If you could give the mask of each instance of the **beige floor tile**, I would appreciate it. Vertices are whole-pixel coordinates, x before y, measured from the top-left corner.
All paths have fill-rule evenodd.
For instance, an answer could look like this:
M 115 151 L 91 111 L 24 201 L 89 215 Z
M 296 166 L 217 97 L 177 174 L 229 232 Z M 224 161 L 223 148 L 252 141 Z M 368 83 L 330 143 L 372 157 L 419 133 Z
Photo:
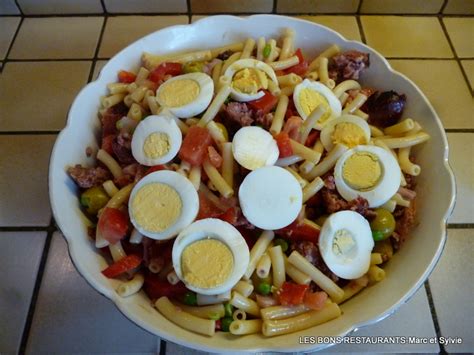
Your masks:
M 385 56 L 392 57 L 431 57 L 452 58 L 453 54 L 450 49 L 448 42 L 436 17 L 411 17 L 389 16 L 362 16 L 361 20 L 367 41 L 367 44 L 379 51 Z
M 65 126 L 67 111 L 80 88 L 86 84 L 90 69 L 91 61 L 69 62 L 10 62 L 6 64 L 0 79 L 0 130 L 6 131 L 59 130 Z
M 108 61 L 109 60 L 97 60 L 94 68 L 94 72 L 92 78 L 93 81 L 97 79 L 100 73 L 100 72 L 105 65 Z
M 462 14 L 460 15 L 474 14 L 474 1 L 470 0 L 449 0 L 448 3 L 443 12 L 445 14 Z
M 51 215 L 49 202 L 47 181 L 49 157 L 56 135 L 33 135 L 21 136 L 0 136 L 0 167 L 0 194 L 1 198 L 0 205 L 0 226 L 45 226 L 49 224 Z
M 417 13 L 424 14 L 438 13 L 445 0 L 364 0 L 361 7 L 361 13 L 371 13 L 404 14 L 413 14 Z
M 93 58 L 103 21 L 102 17 L 61 17 L 59 18 L 26 18 L 23 22 L 17 37 L 14 43 L 10 57 L 16 59 L 48 59 L 71 58 Z
M 359 4 L 359 0 L 278 0 L 277 5 L 277 11 L 281 13 L 355 13 L 357 10 Z
M 13 37 L 20 21 L 20 17 L 5 17 L 0 20 L 0 59 L 4 59 Z
M 187 5 L 186 0 L 157 0 L 153 1 L 147 0 L 136 0 L 132 1 L 116 0 L 105 0 L 104 3 L 106 8 L 108 12 L 115 13 L 146 13 L 151 12 L 156 13 L 179 12 L 187 12 Z
M 444 18 L 443 21 L 445 23 L 448 34 L 453 44 L 457 54 L 460 57 L 474 57 L 474 18 Z
M 300 16 L 300 18 L 314 22 L 323 25 L 332 29 L 338 32 L 346 38 L 352 40 L 361 41 L 360 33 L 356 19 L 354 16 Z
M 454 211 L 448 223 L 474 223 L 474 133 L 449 133 L 448 138 L 450 149 L 449 159 L 456 178 L 457 198 Z
M 191 11 L 194 13 L 219 13 L 221 12 L 226 13 L 243 12 L 260 13 L 271 12 L 273 8 L 273 0 L 191 0 Z
M 107 58 L 111 57 L 131 43 L 146 35 L 163 28 L 178 24 L 188 24 L 188 16 L 125 16 L 123 17 L 110 17 L 107 22 L 99 53 L 99 57 L 103 58 Z
M 390 60 L 391 65 L 397 70 L 405 74 L 416 83 L 428 98 L 436 110 L 446 128 L 474 128 L 474 120 L 473 116 L 474 102 L 462 75 L 461 71 L 456 61 L 452 60 L 441 61 L 439 60 Z
M 20 12 L 16 4 L 15 5 L 15 0 L 4 0 L 0 1 L 0 15 L 20 15 Z
M 103 9 L 100 0 L 45 0 L 38 1 L 36 0 L 17 0 L 22 9 L 24 14 L 30 15 L 43 14 L 81 14 L 102 13 Z
M 463 340 L 461 344 L 452 344 L 445 346 L 447 353 L 456 353 L 460 352 L 471 353 L 474 348 L 474 339 L 472 331 L 472 320 L 474 317 L 474 309 L 472 306 L 472 295 L 474 292 L 474 287 L 472 281 L 472 277 L 474 270 L 472 262 L 472 257 L 474 253 L 474 229 L 450 229 L 448 232 L 447 243 L 440 260 L 429 280 L 431 290 L 434 304 L 442 336 L 455 338 L 459 336 Z
M 474 89 L 474 60 L 462 60 L 461 62 L 463 67 L 465 71 L 469 81 L 472 89 Z

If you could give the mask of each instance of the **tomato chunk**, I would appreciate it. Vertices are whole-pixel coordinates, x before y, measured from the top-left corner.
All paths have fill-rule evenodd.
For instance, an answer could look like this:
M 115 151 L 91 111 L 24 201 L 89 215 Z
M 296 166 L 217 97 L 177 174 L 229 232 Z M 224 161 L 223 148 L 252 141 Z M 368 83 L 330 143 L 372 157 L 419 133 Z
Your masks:
M 102 139 L 101 148 L 111 155 L 115 154 L 113 152 L 112 144 L 116 136 L 113 134 L 109 134 L 111 135 L 104 136 Z
M 103 275 L 109 278 L 114 278 L 128 271 L 132 270 L 136 268 L 141 264 L 142 260 L 140 256 L 133 254 L 124 257 L 108 267 L 102 271 Z
M 145 176 L 154 172 L 163 170 L 167 170 L 169 169 L 165 166 L 167 165 L 157 165 L 150 167 L 147 171 L 145 175 Z
M 313 147 L 320 135 L 320 131 L 314 130 L 312 130 L 312 131 L 307 138 L 304 145 L 309 147 Z
M 309 286 L 307 285 L 302 285 L 296 284 L 292 282 L 284 282 L 281 288 L 278 293 L 278 297 L 281 304 L 286 306 L 289 305 L 298 305 L 303 303 L 304 301 L 305 294 Z
M 196 218 L 198 220 L 208 218 L 216 218 L 220 215 L 222 214 L 222 210 L 220 209 L 201 192 L 200 191 L 198 195 L 199 197 L 199 210 L 198 214 Z
M 148 296 L 152 299 L 156 299 L 165 296 L 169 298 L 177 298 L 185 294 L 188 290 L 182 282 L 179 282 L 175 285 L 170 284 L 167 280 L 163 280 L 159 278 L 157 274 L 149 273 L 145 275 L 144 286 L 144 290 Z
M 304 304 L 308 307 L 314 310 L 321 310 L 325 305 L 327 298 L 328 300 L 328 295 L 324 292 L 313 292 L 307 291 L 305 295 L 304 296 Z
M 259 99 L 252 101 L 248 102 L 248 104 L 252 109 L 257 110 L 262 110 L 264 115 L 268 113 L 274 108 L 278 101 L 278 98 L 270 93 L 269 91 L 265 90 L 264 89 L 265 95 Z
M 285 227 L 274 232 L 277 234 L 283 236 L 283 237 L 292 241 L 309 241 L 317 244 L 319 238 L 320 230 L 315 228 L 303 222 L 296 221 Z
M 277 143 L 279 151 L 279 158 L 282 158 L 287 157 L 293 155 L 293 151 L 288 133 L 284 132 L 281 132 L 275 136 L 275 139 Z
M 218 218 L 229 223 L 233 225 L 237 222 L 239 215 L 239 210 L 235 207 L 230 207 L 223 213 L 216 217 Z
M 307 70 L 309 65 L 307 61 L 303 58 L 302 52 L 300 48 L 298 48 L 295 53 L 295 54 L 299 59 L 299 63 L 285 70 L 285 74 L 288 74 L 293 73 L 301 76 L 305 74 Z
M 124 238 L 127 233 L 128 229 L 128 216 L 124 213 L 118 209 L 114 208 L 106 207 L 101 214 L 99 218 L 98 224 L 99 232 L 103 237 L 106 240 L 110 243 L 113 244 L 120 240 Z
M 223 160 L 222 156 L 217 151 L 213 146 L 209 146 L 208 149 L 208 154 L 209 160 L 212 165 L 217 168 L 220 168 L 222 164 Z
M 195 125 L 190 128 L 183 141 L 182 145 L 180 149 L 179 154 L 180 159 L 184 160 L 191 164 L 191 165 L 198 166 L 202 165 L 202 163 L 207 154 L 208 147 L 212 144 L 212 137 L 207 129 Z
M 148 79 L 156 83 L 161 82 L 163 81 L 165 76 L 168 75 L 174 76 L 179 75 L 182 73 L 182 64 L 180 63 L 175 63 L 167 62 L 161 64 L 150 73 Z
M 298 141 L 300 136 L 300 129 L 303 123 L 303 120 L 298 116 L 293 116 L 286 120 L 283 128 L 283 132 L 287 133 L 291 139 Z
M 131 83 L 135 81 L 136 80 L 136 76 L 134 73 L 123 70 L 120 70 L 118 74 L 118 79 L 120 83 Z

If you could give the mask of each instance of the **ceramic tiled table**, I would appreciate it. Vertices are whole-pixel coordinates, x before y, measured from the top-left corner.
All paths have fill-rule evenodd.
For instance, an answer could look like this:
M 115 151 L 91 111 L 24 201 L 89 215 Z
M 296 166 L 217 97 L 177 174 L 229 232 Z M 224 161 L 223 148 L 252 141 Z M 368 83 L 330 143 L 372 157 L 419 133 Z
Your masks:
M 148 33 L 169 25 L 188 23 L 192 18 L 186 11 L 186 1 L 166 1 L 171 16 L 119 16 L 26 17 L 14 16 L 0 17 L 0 256 L 2 270 L 0 277 L 0 353 L 136 353 L 187 354 L 199 353 L 172 343 L 167 343 L 136 326 L 119 312 L 110 301 L 100 295 L 83 280 L 70 262 L 65 241 L 55 227 L 51 215 L 47 193 L 48 157 L 57 134 L 64 125 L 68 106 L 81 87 L 87 82 L 94 79 L 107 60 L 130 42 Z M 448 133 L 450 145 L 450 159 L 457 178 L 458 200 L 448 228 L 448 241 L 441 260 L 428 281 L 397 313 L 375 325 L 358 330 L 357 335 L 385 336 L 408 335 L 428 338 L 438 336 L 463 337 L 463 344 L 445 346 L 436 344 L 408 345 L 336 345 L 329 352 L 468 352 L 474 350 L 472 293 L 474 221 L 474 107 L 472 91 L 474 82 L 474 17 L 411 16 L 407 17 L 372 15 L 354 16 L 301 16 L 330 27 L 349 38 L 363 41 L 388 57 L 392 66 L 410 77 L 422 88 L 438 112 Z M 290 1 L 280 0 L 276 9 L 283 12 L 300 12 L 297 6 L 304 6 L 305 1 L 298 1 L 294 8 Z M 275 10 L 272 0 L 254 1 L 255 12 Z M 106 7 L 115 12 L 127 12 L 127 8 L 118 6 L 115 0 L 105 0 Z M 15 14 L 13 2 L 5 1 L 0 7 L 0 13 Z M 341 12 L 354 13 L 353 1 L 341 2 Z M 22 4 L 29 11 L 39 11 L 34 1 L 22 0 Z M 99 1 L 89 0 L 80 5 L 91 9 L 101 5 Z M 228 1 L 224 11 L 243 6 L 241 2 Z M 46 1 L 45 13 L 55 13 L 53 2 Z M 367 0 L 362 9 L 368 14 L 372 12 L 372 1 Z M 445 8 L 456 14 L 458 6 L 454 0 Z M 199 12 L 204 13 L 199 1 L 191 0 L 191 4 Z M 430 1 L 434 13 L 443 1 Z M 321 0 L 319 11 L 324 12 L 329 3 Z M 220 1 L 210 1 L 220 13 Z M 147 6 L 145 1 L 137 1 L 135 6 Z M 395 4 L 388 0 L 388 9 Z M 194 21 L 203 16 L 192 16 Z

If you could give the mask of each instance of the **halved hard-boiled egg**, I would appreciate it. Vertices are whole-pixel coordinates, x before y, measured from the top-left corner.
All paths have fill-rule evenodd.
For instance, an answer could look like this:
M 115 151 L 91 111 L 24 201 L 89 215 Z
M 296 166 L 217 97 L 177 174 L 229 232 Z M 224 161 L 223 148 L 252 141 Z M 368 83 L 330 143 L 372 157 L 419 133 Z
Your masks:
M 397 161 L 391 153 L 377 146 L 359 145 L 345 152 L 338 160 L 335 167 L 334 172 L 336 187 L 341 196 L 348 201 L 352 200 L 360 196 L 364 198 L 368 201 L 369 207 L 377 207 L 382 205 L 390 199 L 398 190 L 400 186 L 401 173 L 399 165 Z
M 270 79 L 278 87 L 278 83 L 276 75 L 273 69 L 267 64 L 258 60 L 249 58 L 239 60 L 230 65 L 225 71 L 224 76 L 228 78 L 231 83 L 231 98 L 237 101 L 245 102 L 259 99 L 265 95 L 263 90 L 268 88 L 268 83 Z
M 300 185 L 296 178 L 288 171 L 280 167 L 274 166 L 258 168 L 246 176 L 239 188 L 239 200 L 243 215 L 254 225 L 259 228 L 267 230 L 276 230 L 287 226 L 293 222 L 297 217 L 302 207 L 302 190 Z
M 249 250 L 245 240 L 237 229 L 227 222 L 217 219 L 209 218 L 194 222 L 182 231 L 175 240 L 172 252 L 173 267 L 177 275 L 184 283 L 190 289 L 201 294 L 212 295 L 220 294 L 230 290 L 241 278 L 247 269 L 249 261 Z
M 214 84 L 212 79 L 209 75 L 198 72 L 175 76 L 161 84 L 156 93 L 156 98 L 161 107 L 167 108 L 171 113 L 180 118 L 187 118 L 192 117 L 201 113 L 208 107 L 212 99 L 214 90 Z
M 170 161 L 177 155 L 182 143 L 182 134 L 174 119 L 166 115 L 162 114 L 158 115 L 149 116 L 139 123 L 134 132 L 132 137 L 131 148 L 133 156 L 140 164 L 150 166 L 166 163 Z
M 263 128 L 255 126 L 247 126 L 239 129 L 233 138 L 232 145 L 232 150 L 234 158 L 240 165 L 249 170 L 254 170 L 261 167 L 273 165 L 278 160 L 279 154 L 278 146 L 272 135 Z
M 347 147 L 352 148 L 358 145 L 365 145 L 369 143 L 371 134 L 369 124 L 364 120 L 358 116 L 346 114 L 331 120 L 325 124 L 321 131 L 320 138 L 323 145 L 326 150 L 329 151 L 337 144 L 343 144 Z
M 330 270 L 336 275 L 344 279 L 355 279 L 360 277 L 368 271 L 370 265 L 371 253 L 374 246 L 374 242 L 369 223 L 363 216 L 356 212 L 352 211 L 340 211 L 329 216 L 324 223 L 321 229 L 319 237 L 319 249 L 324 261 Z
M 142 234 L 150 238 L 158 240 L 164 240 L 169 239 L 175 236 L 191 223 L 193 222 L 197 215 L 199 208 L 199 200 L 197 192 L 191 182 L 180 174 L 173 171 L 162 170 L 150 174 L 141 179 L 133 189 L 131 193 L 128 205 L 129 213 L 131 221 L 135 228 Z
M 340 101 L 329 88 L 320 82 L 311 81 L 306 79 L 295 87 L 293 95 L 293 100 L 296 108 L 301 118 L 304 120 L 321 104 L 325 112 L 315 124 L 315 129 L 321 130 L 326 122 L 333 118 L 337 118 L 341 115 L 342 109 Z

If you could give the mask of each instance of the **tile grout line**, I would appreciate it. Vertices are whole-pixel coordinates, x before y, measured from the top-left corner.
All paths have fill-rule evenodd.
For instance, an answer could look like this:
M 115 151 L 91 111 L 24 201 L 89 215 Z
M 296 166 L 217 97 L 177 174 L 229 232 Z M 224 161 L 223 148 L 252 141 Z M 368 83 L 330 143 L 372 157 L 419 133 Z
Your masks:
M 435 330 L 436 335 L 438 339 L 441 337 L 441 332 L 435 307 L 433 300 L 433 299 L 429 282 L 429 280 L 426 280 L 424 284 L 427 297 L 431 314 L 433 323 Z M 438 344 L 440 348 L 440 354 L 447 354 L 445 347 L 443 343 L 438 342 Z
M 452 51 L 460 69 L 468 88 L 470 91 L 472 96 L 474 91 L 473 88 L 470 83 L 466 73 L 462 65 L 460 58 L 458 57 L 457 52 L 453 44 L 446 27 L 443 20 L 443 16 L 438 16 L 438 19 L 444 33 L 447 39 L 449 45 Z
M 448 223 L 447 226 L 448 229 L 474 229 L 474 223 Z
M 356 15 L 356 20 L 358 27 L 361 38 L 362 43 L 367 44 L 366 39 L 365 33 L 363 28 L 361 20 L 360 15 Z
M 15 4 L 20 12 L 21 16 L 24 16 L 24 14 L 23 10 L 20 5 L 18 0 L 14 0 Z
M 2 66 L 0 69 L 0 72 L 3 72 L 4 69 L 9 60 L 9 56 L 14 44 L 24 20 L 24 17 L 22 16 L 14 34 L 12 38 L 9 46 L 5 55 Z
M 474 128 L 458 128 L 460 129 L 454 128 L 446 128 L 445 131 L 447 133 L 474 133 Z
M 192 13 L 191 0 L 186 0 L 187 10 L 188 19 L 188 23 L 191 24 L 192 22 L 192 18 L 193 14 Z
M 448 3 L 448 0 L 444 0 L 444 1 L 438 13 L 440 15 L 442 15 Z
M 360 11 L 362 7 L 363 1 L 364 0 L 359 0 L 359 2 L 356 12 L 358 14 L 360 14 Z
M 160 346 L 159 355 L 166 355 L 167 342 L 165 340 L 161 339 L 160 340 Z
M 92 62 L 90 71 L 89 76 L 87 82 L 88 83 L 92 81 L 95 69 L 97 62 L 98 54 L 102 43 L 103 37 L 108 19 L 108 15 L 106 13 L 103 18 L 103 22 L 99 36 L 97 42 L 97 44 Z
M 39 290 L 41 285 L 48 256 L 51 242 L 53 234 L 56 231 L 54 219 L 52 216 L 47 231 L 47 235 L 41 258 L 31 299 L 30 304 L 27 315 L 26 321 L 24 326 L 20 345 L 19 354 L 25 354 L 26 348 L 31 327 L 36 306 L 37 299 L 39 294 Z
M 278 2 L 278 0 L 274 0 L 273 3 L 272 14 L 277 14 Z

